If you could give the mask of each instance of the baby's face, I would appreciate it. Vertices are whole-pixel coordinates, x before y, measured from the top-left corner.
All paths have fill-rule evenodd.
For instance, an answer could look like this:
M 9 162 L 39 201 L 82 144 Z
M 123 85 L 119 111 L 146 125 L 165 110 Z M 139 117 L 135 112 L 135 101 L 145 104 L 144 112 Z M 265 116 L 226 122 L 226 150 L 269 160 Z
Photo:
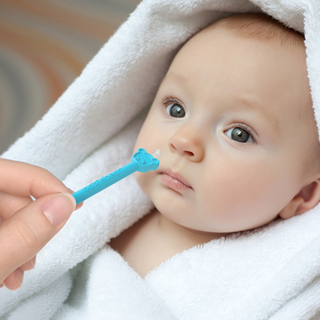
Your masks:
M 151 153 L 156 149 L 161 149 L 160 165 L 157 171 L 136 174 L 137 181 L 143 190 L 152 200 L 159 211 L 172 221 L 188 228 L 209 232 L 231 232 L 249 229 L 263 225 L 274 219 L 278 214 L 303 187 L 311 182 L 311 173 L 306 168 L 319 143 L 315 124 L 312 114 L 304 51 L 300 48 L 240 38 L 229 31 L 217 28 L 197 35 L 182 48 L 174 60 L 159 89 L 136 143 L 135 150 L 141 146 Z

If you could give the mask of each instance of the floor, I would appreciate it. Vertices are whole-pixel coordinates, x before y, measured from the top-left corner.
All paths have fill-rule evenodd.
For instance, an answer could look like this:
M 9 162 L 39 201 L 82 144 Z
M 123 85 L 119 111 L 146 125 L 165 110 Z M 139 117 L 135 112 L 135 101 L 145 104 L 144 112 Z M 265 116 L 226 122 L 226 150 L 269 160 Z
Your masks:
M 120 25 L 136 7 L 141 0 L 0 0 L 0 154 L 6 150 L 15 140 L 21 136 L 33 126 L 59 97 L 68 86 L 81 72 L 84 67 Z

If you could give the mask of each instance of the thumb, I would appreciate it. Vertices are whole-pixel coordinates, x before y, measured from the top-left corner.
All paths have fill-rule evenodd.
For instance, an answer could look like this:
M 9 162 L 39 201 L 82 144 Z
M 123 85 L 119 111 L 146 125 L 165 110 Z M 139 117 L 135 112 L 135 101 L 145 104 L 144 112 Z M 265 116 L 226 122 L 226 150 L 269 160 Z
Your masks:
M 3 222 L 0 226 L 0 283 L 12 272 L 35 256 L 44 246 L 63 226 L 74 210 L 76 205 L 76 201 L 72 195 L 67 193 L 62 193 L 53 195 L 47 195 L 38 199 L 27 206 L 18 211 L 8 219 Z

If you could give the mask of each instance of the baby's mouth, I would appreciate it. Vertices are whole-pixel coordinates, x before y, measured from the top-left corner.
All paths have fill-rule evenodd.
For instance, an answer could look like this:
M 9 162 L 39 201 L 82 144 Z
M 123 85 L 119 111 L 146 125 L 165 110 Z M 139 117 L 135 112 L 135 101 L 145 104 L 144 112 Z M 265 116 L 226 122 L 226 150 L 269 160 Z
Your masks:
M 171 172 L 172 171 L 165 171 L 160 173 L 161 179 L 164 184 L 169 187 L 173 189 L 181 190 L 184 189 L 192 189 L 192 188 L 189 184 L 180 174 Z

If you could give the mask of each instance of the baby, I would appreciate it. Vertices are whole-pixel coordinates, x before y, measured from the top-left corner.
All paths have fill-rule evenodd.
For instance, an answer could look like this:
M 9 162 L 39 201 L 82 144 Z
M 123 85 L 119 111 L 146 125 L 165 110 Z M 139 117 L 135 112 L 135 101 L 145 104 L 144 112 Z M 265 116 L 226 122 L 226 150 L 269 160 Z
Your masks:
M 241 14 L 225 18 L 209 26 L 190 39 L 178 52 L 161 84 L 136 142 L 135 149 L 142 147 L 150 151 L 161 149 L 160 167 L 155 171 L 135 174 L 138 184 L 154 203 L 156 209 L 111 241 L 110 245 L 143 277 L 164 261 L 185 250 L 229 234 L 262 226 L 279 217 L 285 219 L 304 213 L 314 207 L 320 201 L 320 170 L 318 134 L 314 118 L 306 67 L 306 56 L 303 36 L 262 14 Z

